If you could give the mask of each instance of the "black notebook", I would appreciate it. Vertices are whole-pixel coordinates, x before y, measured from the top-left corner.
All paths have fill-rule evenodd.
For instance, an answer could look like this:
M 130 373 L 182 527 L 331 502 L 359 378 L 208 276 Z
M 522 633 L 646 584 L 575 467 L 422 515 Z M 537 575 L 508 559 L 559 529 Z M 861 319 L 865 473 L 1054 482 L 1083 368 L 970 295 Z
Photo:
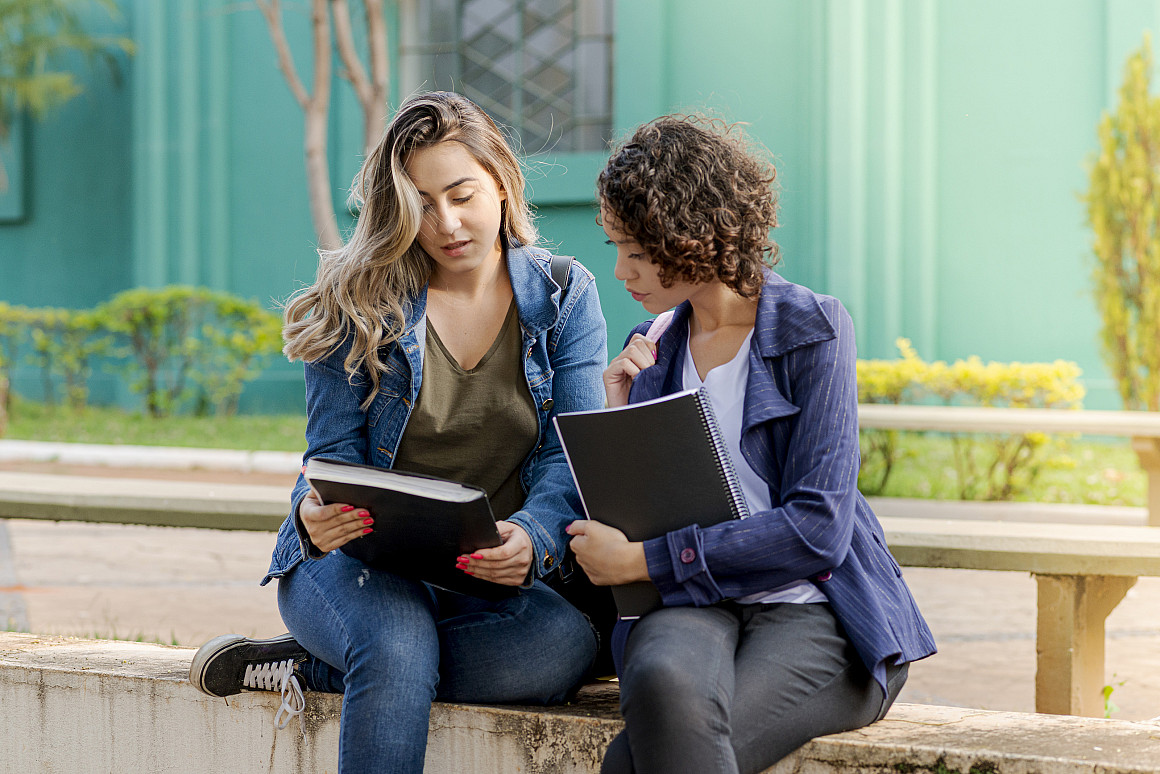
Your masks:
M 716 423 L 708 393 L 702 389 L 681 391 L 653 400 L 610 409 L 563 413 L 554 420 L 587 516 L 622 530 L 630 541 L 647 540 L 693 524 L 706 526 L 747 515 L 747 506 L 729 454 Z M 643 582 L 612 587 L 621 618 L 637 617 L 661 605 L 660 596 L 652 582 Z
M 518 589 L 469 576 L 455 567 L 457 556 L 502 544 L 485 491 L 477 487 L 433 477 L 334 460 L 311 458 L 304 467 L 304 476 L 322 503 L 342 503 L 366 509 L 374 519 L 373 531 L 342 545 L 341 551 L 375 568 L 422 580 L 448 590 L 489 599 L 497 599 L 517 595 Z

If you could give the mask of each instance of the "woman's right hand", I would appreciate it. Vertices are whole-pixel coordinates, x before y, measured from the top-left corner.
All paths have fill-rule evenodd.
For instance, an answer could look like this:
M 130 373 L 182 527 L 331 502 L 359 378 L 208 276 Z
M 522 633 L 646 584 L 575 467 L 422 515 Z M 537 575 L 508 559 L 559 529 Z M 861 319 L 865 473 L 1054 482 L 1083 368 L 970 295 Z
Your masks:
M 373 520 L 365 509 L 358 509 L 353 506 L 339 503 L 322 505 L 313 492 L 308 492 L 299 505 L 299 517 L 312 542 L 321 552 L 326 553 L 338 548 L 356 538 L 372 532 Z
M 656 343 L 651 341 L 641 334 L 635 334 L 621 353 L 614 358 L 603 373 L 603 377 L 608 408 L 626 405 L 633 380 L 644 369 L 656 363 Z

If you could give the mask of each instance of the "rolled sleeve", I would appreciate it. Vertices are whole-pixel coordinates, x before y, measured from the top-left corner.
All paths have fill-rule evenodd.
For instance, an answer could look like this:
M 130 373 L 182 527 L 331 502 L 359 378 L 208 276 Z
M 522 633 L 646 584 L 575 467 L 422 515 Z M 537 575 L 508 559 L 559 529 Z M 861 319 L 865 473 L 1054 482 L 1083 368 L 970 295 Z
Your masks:
M 665 605 L 686 605 L 703 606 L 713 604 L 726 597 L 710 573 L 705 554 L 700 527 L 693 525 L 644 542 L 644 549 L 650 578 L 660 593 Z

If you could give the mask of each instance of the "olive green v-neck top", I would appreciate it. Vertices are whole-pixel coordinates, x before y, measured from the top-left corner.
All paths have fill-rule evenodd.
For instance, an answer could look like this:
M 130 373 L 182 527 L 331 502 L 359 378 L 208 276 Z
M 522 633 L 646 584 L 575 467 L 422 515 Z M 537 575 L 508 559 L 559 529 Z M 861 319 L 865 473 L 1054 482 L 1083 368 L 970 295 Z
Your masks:
M 496 339 L 474 369 L 463 369 L 447 350 L 428 319 L 421 387 L 396 454 L 394 468 L 449 479 L 478 486 L 487 492 L 495 518 L 504 519 L 521 509 L 525 496 L 518 478 L 523 463 L 537 442 L 539 429 L 537 414 L 523 368 L 523 345 L 514 298 Z

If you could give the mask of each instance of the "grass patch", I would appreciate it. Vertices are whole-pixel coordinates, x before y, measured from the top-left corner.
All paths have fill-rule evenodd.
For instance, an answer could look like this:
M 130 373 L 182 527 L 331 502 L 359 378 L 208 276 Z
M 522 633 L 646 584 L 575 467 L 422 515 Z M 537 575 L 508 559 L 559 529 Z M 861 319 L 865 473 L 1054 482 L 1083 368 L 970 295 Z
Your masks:
M 1012 499 L 1020 501 L 1130 506 L 1144 507 L 1148 481 L 1127 438 L 1103 441 L 1072 440 L 1067 443 L 1065 453 L 1042 451 L 1042 468 L 1030 487 Z M 935 434 L 898 433 L 899 456 L 882 496 L 955 500 L 959 498 L 953 453 L 949 437 Z
M 230 417 L 204 416 L 174 416 L 157 419 L 144 414 L 115 408 L 91 407 L 78 411 L 62 406 L 49 406 L 14 397 L 5 438 L 11 439 L 61 442 L 145 445 L 301 452 L 305 447 L 306 415 L 242 415 Z

